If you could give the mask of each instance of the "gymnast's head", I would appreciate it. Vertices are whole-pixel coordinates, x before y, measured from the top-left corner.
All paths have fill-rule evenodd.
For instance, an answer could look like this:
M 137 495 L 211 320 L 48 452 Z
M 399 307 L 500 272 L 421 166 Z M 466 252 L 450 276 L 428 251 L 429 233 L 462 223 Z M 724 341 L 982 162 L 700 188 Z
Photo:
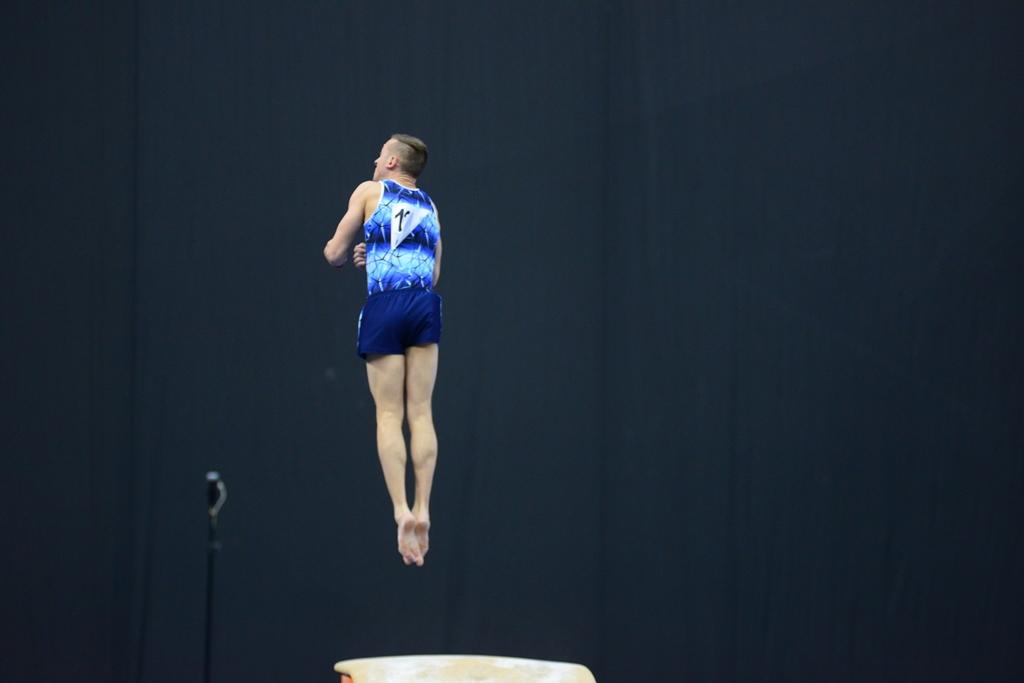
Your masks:
M 406 176 L 414 180 L 418 178 L 427 163 L 428 155 L 427 145 L 420 139 L 411 135 L 400 133 L 395 133 L 383 145 L 379 155 L 374 164 L 374 180 Z

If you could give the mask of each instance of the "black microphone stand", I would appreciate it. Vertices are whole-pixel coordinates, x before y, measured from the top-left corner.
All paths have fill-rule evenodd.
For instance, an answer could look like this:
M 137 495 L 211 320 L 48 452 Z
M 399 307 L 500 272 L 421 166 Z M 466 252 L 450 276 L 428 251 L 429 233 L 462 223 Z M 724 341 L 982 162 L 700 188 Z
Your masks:
M 207 556 L 206 606 L 205 623 L 204 658 L 203 683 L 209 683 L 211 671 L 212 617 L 215 558 L 222 545 L 217 541 L 217 526 L 218 514 L 227 497 L 227 489 L 218 472 L 213 471 L 206 474 L 209 524 L 208 531 Z

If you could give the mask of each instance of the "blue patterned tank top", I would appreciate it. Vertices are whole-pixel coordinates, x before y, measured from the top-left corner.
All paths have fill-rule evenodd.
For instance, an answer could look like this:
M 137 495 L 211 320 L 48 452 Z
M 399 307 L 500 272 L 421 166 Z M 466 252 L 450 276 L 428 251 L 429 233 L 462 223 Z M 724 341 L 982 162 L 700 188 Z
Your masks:
M 410 288 L 431 288 L 435 261 L 435 248 L 440 237 L 440 229 L 435 206 L 424 190 L 405 187 L 392 180 L 381 180 L 382 193 L 376 208 L 364 226 L 368 294 Z

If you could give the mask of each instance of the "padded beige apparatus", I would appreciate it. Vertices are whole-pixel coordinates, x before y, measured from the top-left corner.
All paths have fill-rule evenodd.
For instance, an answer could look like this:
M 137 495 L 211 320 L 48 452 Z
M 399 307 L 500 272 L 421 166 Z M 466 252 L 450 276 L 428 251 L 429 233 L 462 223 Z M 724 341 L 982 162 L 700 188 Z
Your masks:
M 502 657 L 448 655 L 444 656 L 410 656 L 358 659 L 339 662 L 335 666 L 335 671 L 341 674 L 341 683 L 596 683 L 594 677 L 586 667 L 574 664 Z

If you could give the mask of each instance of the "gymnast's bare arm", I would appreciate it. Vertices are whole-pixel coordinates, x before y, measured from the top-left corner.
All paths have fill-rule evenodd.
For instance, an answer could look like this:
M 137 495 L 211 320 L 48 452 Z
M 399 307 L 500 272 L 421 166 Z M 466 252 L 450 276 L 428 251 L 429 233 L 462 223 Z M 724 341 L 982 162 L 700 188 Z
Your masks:
M 442 244 L 441 238 L 439 236 L 435 249 L 435 261 L 432 279 L 432 286 L 436 288 L 439 281 L 441 270 Z
M 324 248 L 324 255 L 329 264 L 335 267 L 342 267 L 347 259 L 348 246 L 352 241 L 364 223 L 367 203 L 370 198 L 375 192 L 379 193 L 379 184 L 373 181 L 364 181 L 355 190 L 350 199 L 348 209 L 339 222 L 335 234 L 326 244 Z
M 365 267 L 366 261 L 366 247 L 365 242 L 361 242 L 354 247 L 352 260 L 354 265 L 358 268 L 362 268 Z
M 441 225 L 439 216 L 439 212 L 436 205 L 431 201 L 437 223 L 438 233 L 438 239 L 435 248 L 435 262 L 432 277 L 432 287 L 436 288 L 438 284 L 441 272 L 442 244 L 442 240 L 440 236 L 441 229 Z

